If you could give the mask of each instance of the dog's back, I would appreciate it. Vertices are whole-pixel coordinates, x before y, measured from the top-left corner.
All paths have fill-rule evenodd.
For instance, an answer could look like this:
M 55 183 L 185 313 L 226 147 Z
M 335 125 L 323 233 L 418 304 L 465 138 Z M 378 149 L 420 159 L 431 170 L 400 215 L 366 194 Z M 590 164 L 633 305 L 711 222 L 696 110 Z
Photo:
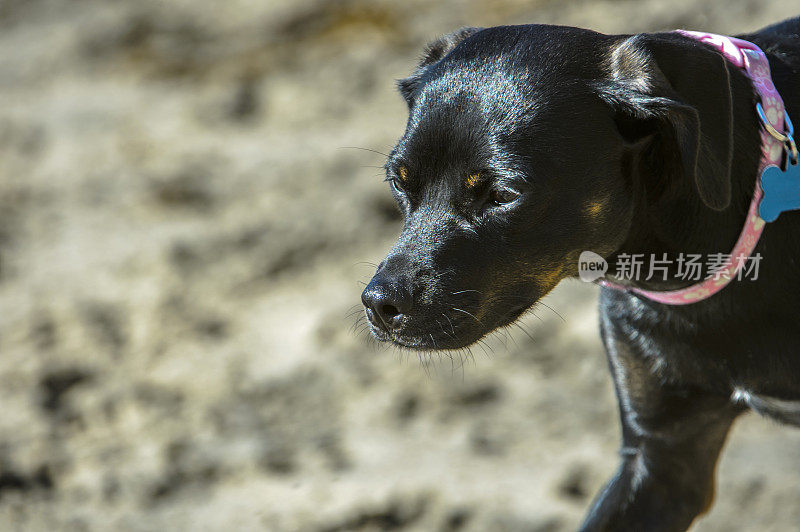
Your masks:
M 796 49 L 800 44 L 800 16 L 782 21 L 766 27 L 757 33 L 776 36 L 786 39 L 790 42 L 793 41 Z

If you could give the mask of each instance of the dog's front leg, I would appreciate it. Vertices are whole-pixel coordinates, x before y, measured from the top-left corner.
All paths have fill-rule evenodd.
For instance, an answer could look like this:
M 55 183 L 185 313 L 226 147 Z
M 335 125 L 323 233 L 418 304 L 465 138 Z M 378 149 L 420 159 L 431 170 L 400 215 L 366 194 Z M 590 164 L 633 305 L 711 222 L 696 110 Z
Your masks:
M 705 392 L 668 382 L 653 369 L 654 353 L 642 351 L 654 348 L 650 342 L 630 342 L 620 329 L 604 319 L 603 336 L 609 357 L 618 397 L 623 431 L 622 462 L 617 472 L 597 498 L 583 525 L 583 531 L 685 531 L 695 518 L 709 508 L 713 500 L 715 464 L 731 423 L 740 412 L 724 395 Z

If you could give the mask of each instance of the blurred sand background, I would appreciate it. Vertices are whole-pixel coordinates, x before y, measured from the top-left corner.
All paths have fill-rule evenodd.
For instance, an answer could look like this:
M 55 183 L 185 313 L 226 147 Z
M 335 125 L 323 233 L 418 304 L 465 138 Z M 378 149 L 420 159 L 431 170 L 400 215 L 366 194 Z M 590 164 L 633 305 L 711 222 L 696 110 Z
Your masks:
M 570 2 L 519 0 L 429 2 L 281 0 L 0 1 L 0 531 L 22 530 L 515 531 L 543 532 L 575 529 L 593 496 L 615 468 L 618 427 L 612 388 L 597 334 L 595 288 L 575 281 L 561 286 L 545 300 L 557 313 L 543 308 L 516 327 L 495 336 L 463 361 L 421 361 L 369 343 L 350 329 L 362 286 L 390 244 L 400 227 L 382 174 L 383 156 L 349 146 L 387 152 L 405 126 L 405 109 L 393 81 L 409 73 L 426 41 L 462 26 L 536 22 L 572 24 L 614 33 L 682 27 L 729 33 L 754 29 L 798 12 L 787 1 L 593 0 Z M 702 531 L 800 530 L 800 433 L 749 415 L 738 423 L 721 462 L 716 506 L 695 528 Z

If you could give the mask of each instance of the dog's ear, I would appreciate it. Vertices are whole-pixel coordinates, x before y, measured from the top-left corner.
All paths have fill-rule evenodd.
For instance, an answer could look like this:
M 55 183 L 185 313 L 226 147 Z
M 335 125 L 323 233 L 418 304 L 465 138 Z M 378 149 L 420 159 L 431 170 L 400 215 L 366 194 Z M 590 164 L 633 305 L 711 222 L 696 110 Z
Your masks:
M 483 28 L 471 27 L 465 27 L 454 32 L 443 36 L 427 45 L 414 72 L 409 77 L 398 80 L 397 84 L 399 90 L 410 108 L 413 104 L 415 99 L 415 95 L 425 72 L 443 58 L 460 43 Z
M 624 139 L 635 143 L 651 137 L 658 137 L 656 143 L 661 151 L 653 157 L 666 167 L 677 154 L 679 163 L 675 165 L 686 179 L 693 180 L 703 202 L 712 209 L 723 210 L 731 203 L 731 169 L 733 142 L 732 101 L 728 63 L 722 55 L 697 41 L 675 33 L 667 34 L 642 34 L 628 38 L 613 47 L 609 60 L 608 79 L 601 84 L 600 96 L 614 107 L 618 127 Z

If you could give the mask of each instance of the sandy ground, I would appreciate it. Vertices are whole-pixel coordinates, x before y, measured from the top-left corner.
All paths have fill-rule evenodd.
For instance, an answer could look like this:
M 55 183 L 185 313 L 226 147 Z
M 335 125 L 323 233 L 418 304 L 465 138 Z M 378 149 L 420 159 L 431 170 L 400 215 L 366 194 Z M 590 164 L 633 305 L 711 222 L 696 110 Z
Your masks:
M 463 25 L 544 22 L 580 25 L 614 33 L 681 27 L 731 32 L 752 29 L 787 16 L 790 2 L 651 0 L 392 2 L 285 0 L 212 2 L 4 0 L 0 2 L 0 520 L 0 530 L 551 531 L 575 529 L 592 497 L 615 467 L 618 430 L 613 394 L 597 333 L 595 288 L 574 281 L 557 288 L 536 315 L 463 358 L 425 361 L 371 345 L 350 328 L 362 285 L 398 231 L 398 219 L 380 172 L 383 156 L 348 146 L 387 151 L 403 129 L 406 110 L 392 83 L 409 72 L 425 41 Z M 738 423 L 721 463 L 717 504 L 696 530 L 800 530 L 800 433 L 749 415 Z

